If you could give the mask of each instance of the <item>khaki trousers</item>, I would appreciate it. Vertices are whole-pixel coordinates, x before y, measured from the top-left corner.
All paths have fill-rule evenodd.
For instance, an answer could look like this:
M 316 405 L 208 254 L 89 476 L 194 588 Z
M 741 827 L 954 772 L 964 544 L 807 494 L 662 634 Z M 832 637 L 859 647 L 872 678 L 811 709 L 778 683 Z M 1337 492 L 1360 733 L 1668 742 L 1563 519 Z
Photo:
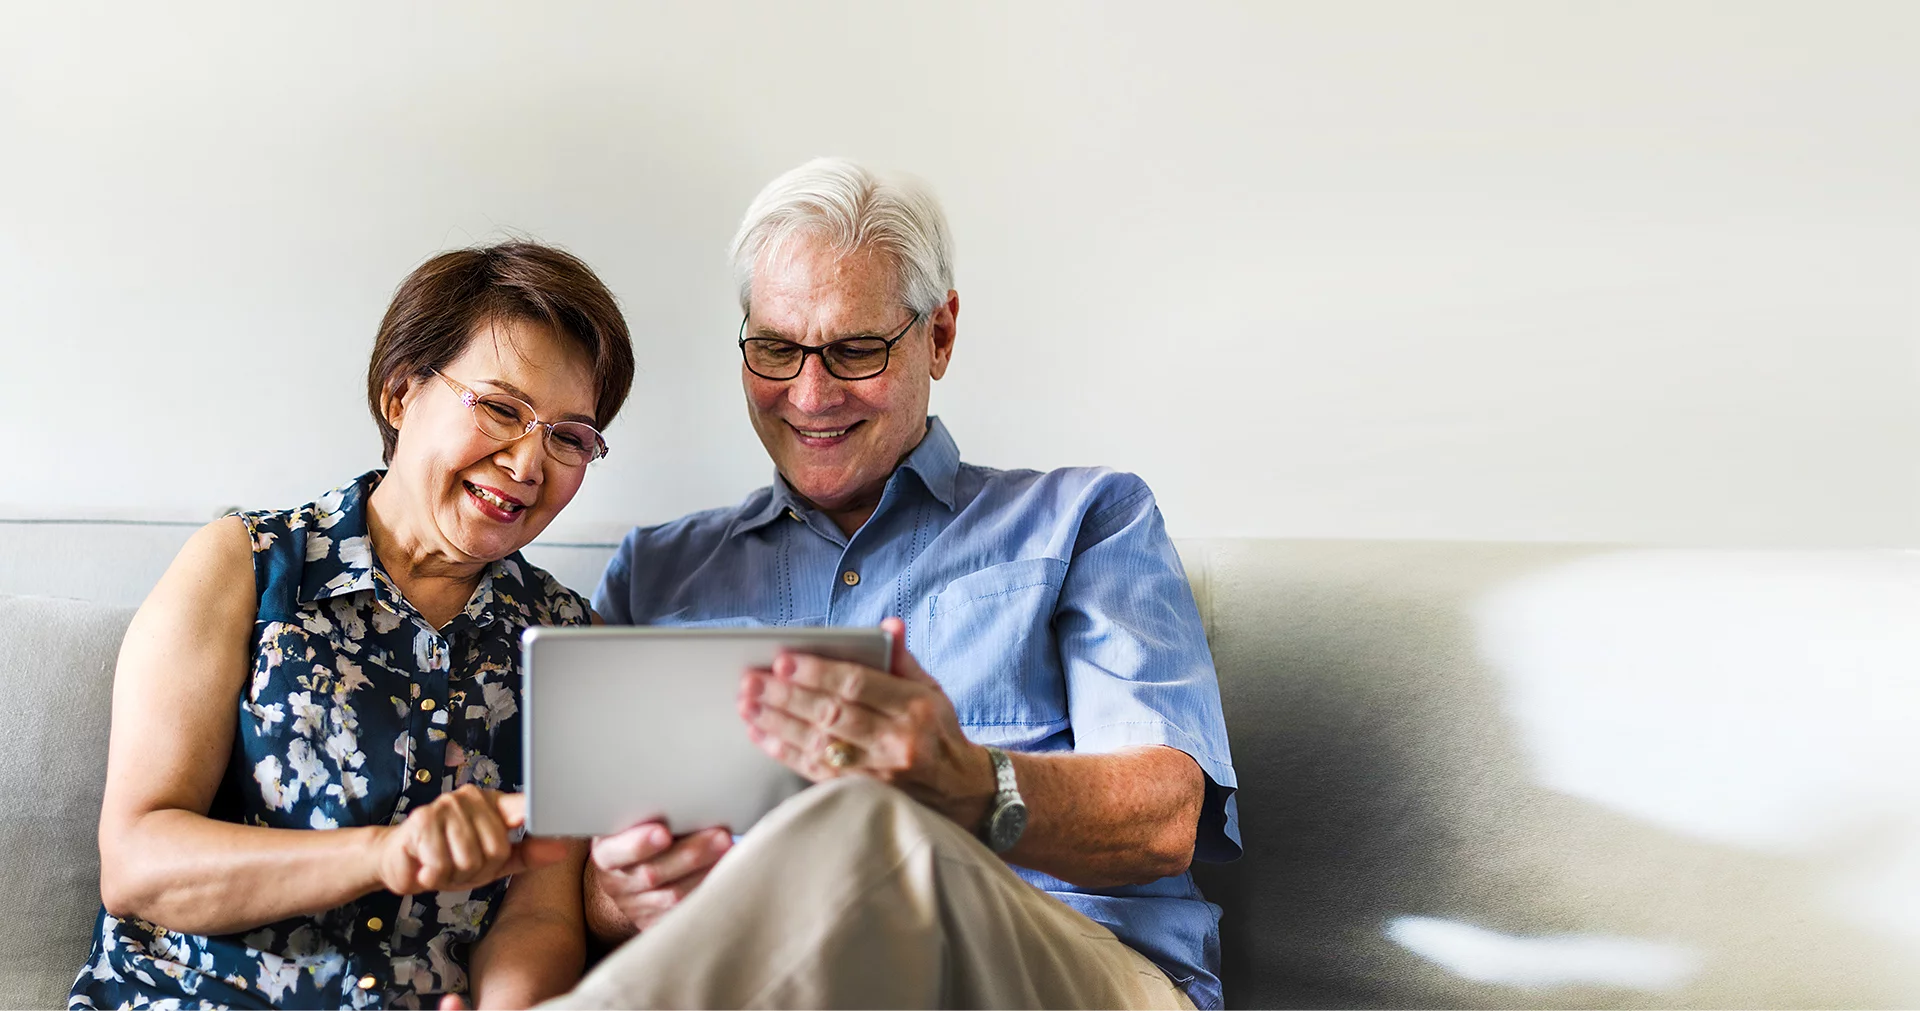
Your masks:
M 570 993 L 542 1006 L 556 1008 L 1081 1008 L 1193 1008 L 1191 1002 L 1156 966 L 1102 927 L 1018 878 L 999 858 L 963 829 L 894 789 L 859 777 L 813 787 L 768 814 L 677 909 L 648 931 L 614 951 Z

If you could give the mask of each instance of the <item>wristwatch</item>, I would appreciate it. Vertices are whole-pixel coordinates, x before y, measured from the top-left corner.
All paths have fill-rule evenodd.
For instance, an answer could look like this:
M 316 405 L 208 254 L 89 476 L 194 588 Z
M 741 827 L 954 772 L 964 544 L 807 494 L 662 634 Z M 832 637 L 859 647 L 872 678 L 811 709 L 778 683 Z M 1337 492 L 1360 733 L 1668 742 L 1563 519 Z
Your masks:
M 980 831 L 981 840 L 995 853 L 1003 853 L 1014 847 L 1023 833 L 1028 821 L 1028 809 L 1018 790 L 1014 766 L 1006 752 L 996 747 L 986 746 L 996 777 L 996 791 L 989 814 Z

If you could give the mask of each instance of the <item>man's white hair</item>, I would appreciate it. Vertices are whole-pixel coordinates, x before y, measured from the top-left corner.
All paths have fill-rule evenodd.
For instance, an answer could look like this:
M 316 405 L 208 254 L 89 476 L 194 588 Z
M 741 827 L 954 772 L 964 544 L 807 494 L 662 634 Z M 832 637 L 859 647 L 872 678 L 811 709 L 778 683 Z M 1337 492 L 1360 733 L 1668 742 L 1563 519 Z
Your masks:
M 785 173 L 768 184 L 751 203 L 732 242 L 731 255 L 742 311 L 749 311 L 754 269 L 764 254 L 781 255 L 785 246 L 796 238 L 817 237 L 839 252 L 870 251 L 886 254 L 895 264 L 898 291 L 909 308 L 924 315 L 934 312 L 952 288 L 952 241 L 942 209 L 925 184 L 907 175 L 881 175 L 845 158 L 817 158 Z

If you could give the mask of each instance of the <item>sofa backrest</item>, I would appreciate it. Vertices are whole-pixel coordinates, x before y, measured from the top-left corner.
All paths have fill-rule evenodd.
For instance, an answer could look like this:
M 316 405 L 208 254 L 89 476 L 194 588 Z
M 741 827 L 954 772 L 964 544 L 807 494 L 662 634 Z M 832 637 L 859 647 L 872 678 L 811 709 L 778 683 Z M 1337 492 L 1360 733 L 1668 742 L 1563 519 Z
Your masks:
M 86 955 L 99 902 L 96 833 L 105 769 L 113 662 L 132 609 L 67 600 L 0 596 L 0 729 L 0 911 L 0 1008 L 64 1008 L 66 994 Z
M 1236 765 L 1245 859 L 1195 870 L 1208 896 L 1222 906 L 1225 989 L 1230 1005 L 1391 1007 L 1910 1006 L 1920 997 L 1920 553 L 1687 551 L 1516 544 L 1215 540 L 1180 542 L 1216 660 Z M 112 662 L 125 621 L 191 527 L 34 530 L 31 548 L 0 521 L 0 593 L 97 593 L 110 603 L 0 598 L 0 687 L 11 702 L 0 725 L 0 840 L 9 855 L 0 900 L 0 1006 L 58 1006 L 84 954 L 97 899 L 95 829 L 103 770 Z M 589 588 L 613 546 L 542 546 L 527 553 L 573 586 Z
M 1227 1001 L 1241 1007 L 1879 1007 L 1920 1005 L 1920 552 L 1635 550 L 1587 546 L 1267 540 L 1182 542 L 1216 660 L 1236 767 L 1246 859 L 1195 869 L 1205 892 L 1221 905 Z

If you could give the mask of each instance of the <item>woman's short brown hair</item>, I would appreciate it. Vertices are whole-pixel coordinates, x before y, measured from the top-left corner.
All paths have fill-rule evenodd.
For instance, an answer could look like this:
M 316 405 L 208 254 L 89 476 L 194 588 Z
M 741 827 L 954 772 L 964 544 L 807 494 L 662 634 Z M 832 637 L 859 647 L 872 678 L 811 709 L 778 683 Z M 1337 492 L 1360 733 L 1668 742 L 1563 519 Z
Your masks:
M 425 377 L 459 357 L 484 323 L 518 318 L 547 325 L 583 349 L 591 360 L 596 387 L 595 425 L 604 431 L 629 394 L 635 366 L 629 331 L 612 293 L 584 262 L 564 251 L 530 242 L 512 241 L 438 254 L 414 270 L 400 285 L 380 325 L 367 373 L 368 404 L 383 441 L 383 461 L 390 462 L 399 436 L 381 408 L 384 397 L 397 395 L 409 379 Z

